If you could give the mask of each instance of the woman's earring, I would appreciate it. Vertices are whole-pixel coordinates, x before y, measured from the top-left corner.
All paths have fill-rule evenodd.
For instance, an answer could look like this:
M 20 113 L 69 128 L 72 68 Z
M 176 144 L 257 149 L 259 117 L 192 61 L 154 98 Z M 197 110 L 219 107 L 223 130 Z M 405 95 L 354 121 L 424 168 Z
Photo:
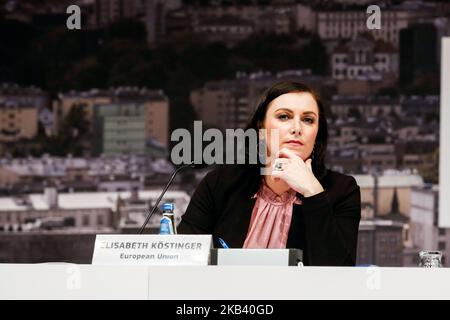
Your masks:
M 315 149 L 314 147 L 311 155 L 311 160 L 314 160 Z

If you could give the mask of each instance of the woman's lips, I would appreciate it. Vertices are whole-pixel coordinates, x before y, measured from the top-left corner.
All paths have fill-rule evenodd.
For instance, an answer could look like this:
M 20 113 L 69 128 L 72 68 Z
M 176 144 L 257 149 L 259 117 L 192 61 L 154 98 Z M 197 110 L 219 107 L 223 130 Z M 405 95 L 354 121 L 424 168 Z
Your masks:
M 297 141 L 288 141 L 284 143 L 288 144 L 289 146 L 298 147 L 303 146 L 303 144 L 301 142 Z

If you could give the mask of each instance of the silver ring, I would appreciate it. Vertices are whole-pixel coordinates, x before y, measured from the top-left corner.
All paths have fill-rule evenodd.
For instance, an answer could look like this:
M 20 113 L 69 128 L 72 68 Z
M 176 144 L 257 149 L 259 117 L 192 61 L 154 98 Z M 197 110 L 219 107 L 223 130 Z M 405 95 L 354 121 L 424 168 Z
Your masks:
M 280 162 L 276 162 L 274 166 L 274 170 L 278 171 L 282 171 L 283 170 L 282 165 L 282 163 Z

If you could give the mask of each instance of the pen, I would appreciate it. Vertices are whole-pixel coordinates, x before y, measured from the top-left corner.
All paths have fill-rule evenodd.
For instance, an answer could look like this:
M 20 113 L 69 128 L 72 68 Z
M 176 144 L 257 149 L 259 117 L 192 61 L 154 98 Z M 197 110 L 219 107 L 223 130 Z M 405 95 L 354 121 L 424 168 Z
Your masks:
M 218 239 L 220 244 L 221 244 L 224 249 L 228 249 L 229 248 L 228 246 L 222 238 L 220 238 Z

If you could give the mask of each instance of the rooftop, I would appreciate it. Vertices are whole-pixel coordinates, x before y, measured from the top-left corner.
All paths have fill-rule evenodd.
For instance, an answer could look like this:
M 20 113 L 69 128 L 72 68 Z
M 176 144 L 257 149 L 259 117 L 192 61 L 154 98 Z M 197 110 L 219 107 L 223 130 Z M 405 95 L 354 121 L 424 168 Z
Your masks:
M 375 95 L 367 95 L 369 96 L 361 95 L 333 95 L 332 100 L 332 105 L 352 104 L 356 104 L 364 106 L 377 105 L 383 104 L 384 105 L 400 105 L 400 98 L 394 98 L 389 96 Z
M 68 98 L 93 98 L 108 97 L 119 100 L 140 99 L 146 99 L 159 101 L 160 100 L 167 101 L 168 99 L 162 90 L 158 89 L 150 89 L 143 87 L 112 87 L 108 89 L 93 89 L 86 91 L 77 91 L 73 90 L 66 92 L 62 92 L 58 94 L 59 99 Z
M 382 175 L 378 177 L 378 186 L 387 188 L 400 187 L 419 187 L 424 186 L 424 182 L 422 177 L 420 175 L 403 172 L 389 170 Z M 358 185 L 362 188 L 374 188 L 374 176 L 366 174 L 364 175 L 352 175 L 356 180 Z
M 19 84 L 11 83 L 3 83 L 1 84 L 0 85 L 0 95 L 43 95 L 44 91 L 40 88 L 34 86 L 24 87 L 17 85 Z
M 122 198 L 131 198 L 131 192 L 79 192 L 77 193 L 62 193 L 58 194 L 58 205 L 59 209 L 73 210 L 80 209 L 108 209 L 115 210 L 119 196 Z M 49 206 L 46 201 L 43 194 L 30 194 L 26 201 L 17 201 L 18 198 L 10 197 L 0 197 L 0 214 L 3 212 L 17 211 L 42 210 L 49 210 Z M 187 203 L 189 202 L 190 198 L 185 191 L 170 191 L 169 189 L 166 193 L 161 203 L 163 203 L 165 199 L 181 199 Z M 139 191 L 139 198 L 146 200 L 155 199 L 160 195 L 160 190 L 152 190 L 150 191 Z
M 237 17 L 229 15 L 223 15 L 223 16 L 212 18 L 205 19 L 200 21 L 200 26 L 246 26 L 253 27 L 253 23 L 251 21 Z
M 374 54 L 379 53 L 389 53 L 394 54 L 398 52 L 398 51 L 393 45 L 388 42 L 381 40 L 382 39 L 375 40 L 371 34 L 367 32 L 364 32 L 355 37 L 354 39 L 339 43 L 334 50 L 333 53 L 338 54 L 346 53 L 350 53 L 354 48 L 366 47 L 370 47 L 373 51 Z

